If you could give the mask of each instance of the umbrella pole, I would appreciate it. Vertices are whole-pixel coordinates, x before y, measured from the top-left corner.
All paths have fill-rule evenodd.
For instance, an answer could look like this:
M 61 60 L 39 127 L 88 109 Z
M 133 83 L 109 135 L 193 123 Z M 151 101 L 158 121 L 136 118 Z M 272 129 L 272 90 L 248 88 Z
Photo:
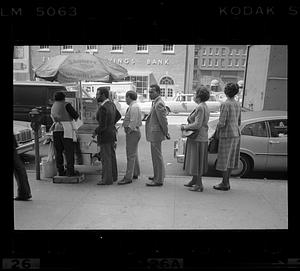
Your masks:
M 82 97 L 82 87 L 81 80 L 79 80 L 80 86 L 80 109 L 81 121 L 83 121 L 83 112 Z

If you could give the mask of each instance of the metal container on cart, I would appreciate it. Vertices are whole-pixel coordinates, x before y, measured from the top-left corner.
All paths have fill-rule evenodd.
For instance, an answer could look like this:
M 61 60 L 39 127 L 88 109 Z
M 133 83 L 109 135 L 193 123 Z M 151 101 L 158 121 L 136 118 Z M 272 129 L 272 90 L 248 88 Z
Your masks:
M 89 166 L 94 165 L 94 161 L 98 161 L 94 156 L 100 152 L 100 148 L 95 141 L 92 141 L 92 136 L 95 130 L 98 125 L 96 118 L 96 113 L 98 109 L 98 105 L 96 99 L 90 98 L 82 98 L 82 104 L 83 116 L 82 120 L 83 124 L 78 129 L 78 138 L 82 155 L 83 160 L 83 164 Z

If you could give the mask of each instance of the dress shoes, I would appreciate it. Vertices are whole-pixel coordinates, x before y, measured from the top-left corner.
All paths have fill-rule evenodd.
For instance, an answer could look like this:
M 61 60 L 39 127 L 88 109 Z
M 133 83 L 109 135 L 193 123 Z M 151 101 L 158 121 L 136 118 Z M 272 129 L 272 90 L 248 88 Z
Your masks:
M 18 196 L 14 198 L 14 200 L 19 201 L 31 201 L 32 196 L 24 197 L 23 197 Z
M 154 177 L 148 177 L 149 180 L 153 181 L 154 179 Z
M 133 179 L 138 179 L 139 176 L 133 176 Z
M 145 184 L 147 185 L 145 186 L 153 186 L 151 187 L 157 186 L 161 186 L 164 184 L 162 183 L 158 183 L 153 181 Z
M 212 187 L 217 190 L 226 191 L 230 190 L 230 186 L 225 186 L 225 185 L 221 183 Z
M 121 185 L 132 183 L 132 180 L 129 180 L 123 179 L 121 180 L 116 184 Z

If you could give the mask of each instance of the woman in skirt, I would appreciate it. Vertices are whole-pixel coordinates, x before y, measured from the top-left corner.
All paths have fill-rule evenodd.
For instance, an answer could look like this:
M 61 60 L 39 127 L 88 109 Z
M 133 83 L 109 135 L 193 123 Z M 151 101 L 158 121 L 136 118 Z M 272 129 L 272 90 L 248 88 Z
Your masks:
M 210 94 L 206 87 L 202 86 L 197 89 L 197 90 L 194 96 L 194 100 L 198 105 L 194 110 L 189 116 L 187 120 L 189 124 L 181 125 L 181 130 L 196 130 L 195 134 L 191 138 L 187 138 L 186 150 L 184 166 L 185 170 L 187 174 L 193 176 L 192 180 L 187 184 L 184 185 L 191 188 L 188 189 L 191 191 L 203 192 L 202 175 L 206 173 L 208 168 L 208 129 L 209 111 L 205 102 L 210 98 Z
M 213 186 L 214 189 L 226 191 L 230 190 L 230 184 L 229 180 L 232 169 L 234 169 L 238 167 L 240 151 L 240 131 L 239 127 L 241 123 L 241 108 L 240 104 L 236 101 L 234 97 L 239 92 L 239 88 L 237 84 L 233 83 L 228 83 L 225 87 L 224 92 L 227 96 L 227 100 L 221 104 L 219 121 L 217 126 L 219 139 L 218 154 L 216 169 L 223 172 L 223 178 L 221 183 L 217 185 Z

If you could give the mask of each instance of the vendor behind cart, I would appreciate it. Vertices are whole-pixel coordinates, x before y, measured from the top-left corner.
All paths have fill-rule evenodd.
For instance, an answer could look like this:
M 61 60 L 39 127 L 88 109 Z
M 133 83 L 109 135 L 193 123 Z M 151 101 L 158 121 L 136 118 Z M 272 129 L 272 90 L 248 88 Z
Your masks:
M 50 129 L 53 131 L 53 140 L 55 151 L 56 161 L 56 165 L 58 172 L 59 176 L 77 176 L 80 174 L 74 170 L 74 142 L 77 140 L 76 135 L 76 128 L 73 121 L 78 119 L 79 115 L 70 103 L 65 102 L 65 93 L 61 91 L 57 91 L 54 95 L 54 102 L 51 108 L 51 117 L 54 123 Z M 67 165 L 65 171 L 64 165 L 63 152 L 65 153 L 66 161 Z

